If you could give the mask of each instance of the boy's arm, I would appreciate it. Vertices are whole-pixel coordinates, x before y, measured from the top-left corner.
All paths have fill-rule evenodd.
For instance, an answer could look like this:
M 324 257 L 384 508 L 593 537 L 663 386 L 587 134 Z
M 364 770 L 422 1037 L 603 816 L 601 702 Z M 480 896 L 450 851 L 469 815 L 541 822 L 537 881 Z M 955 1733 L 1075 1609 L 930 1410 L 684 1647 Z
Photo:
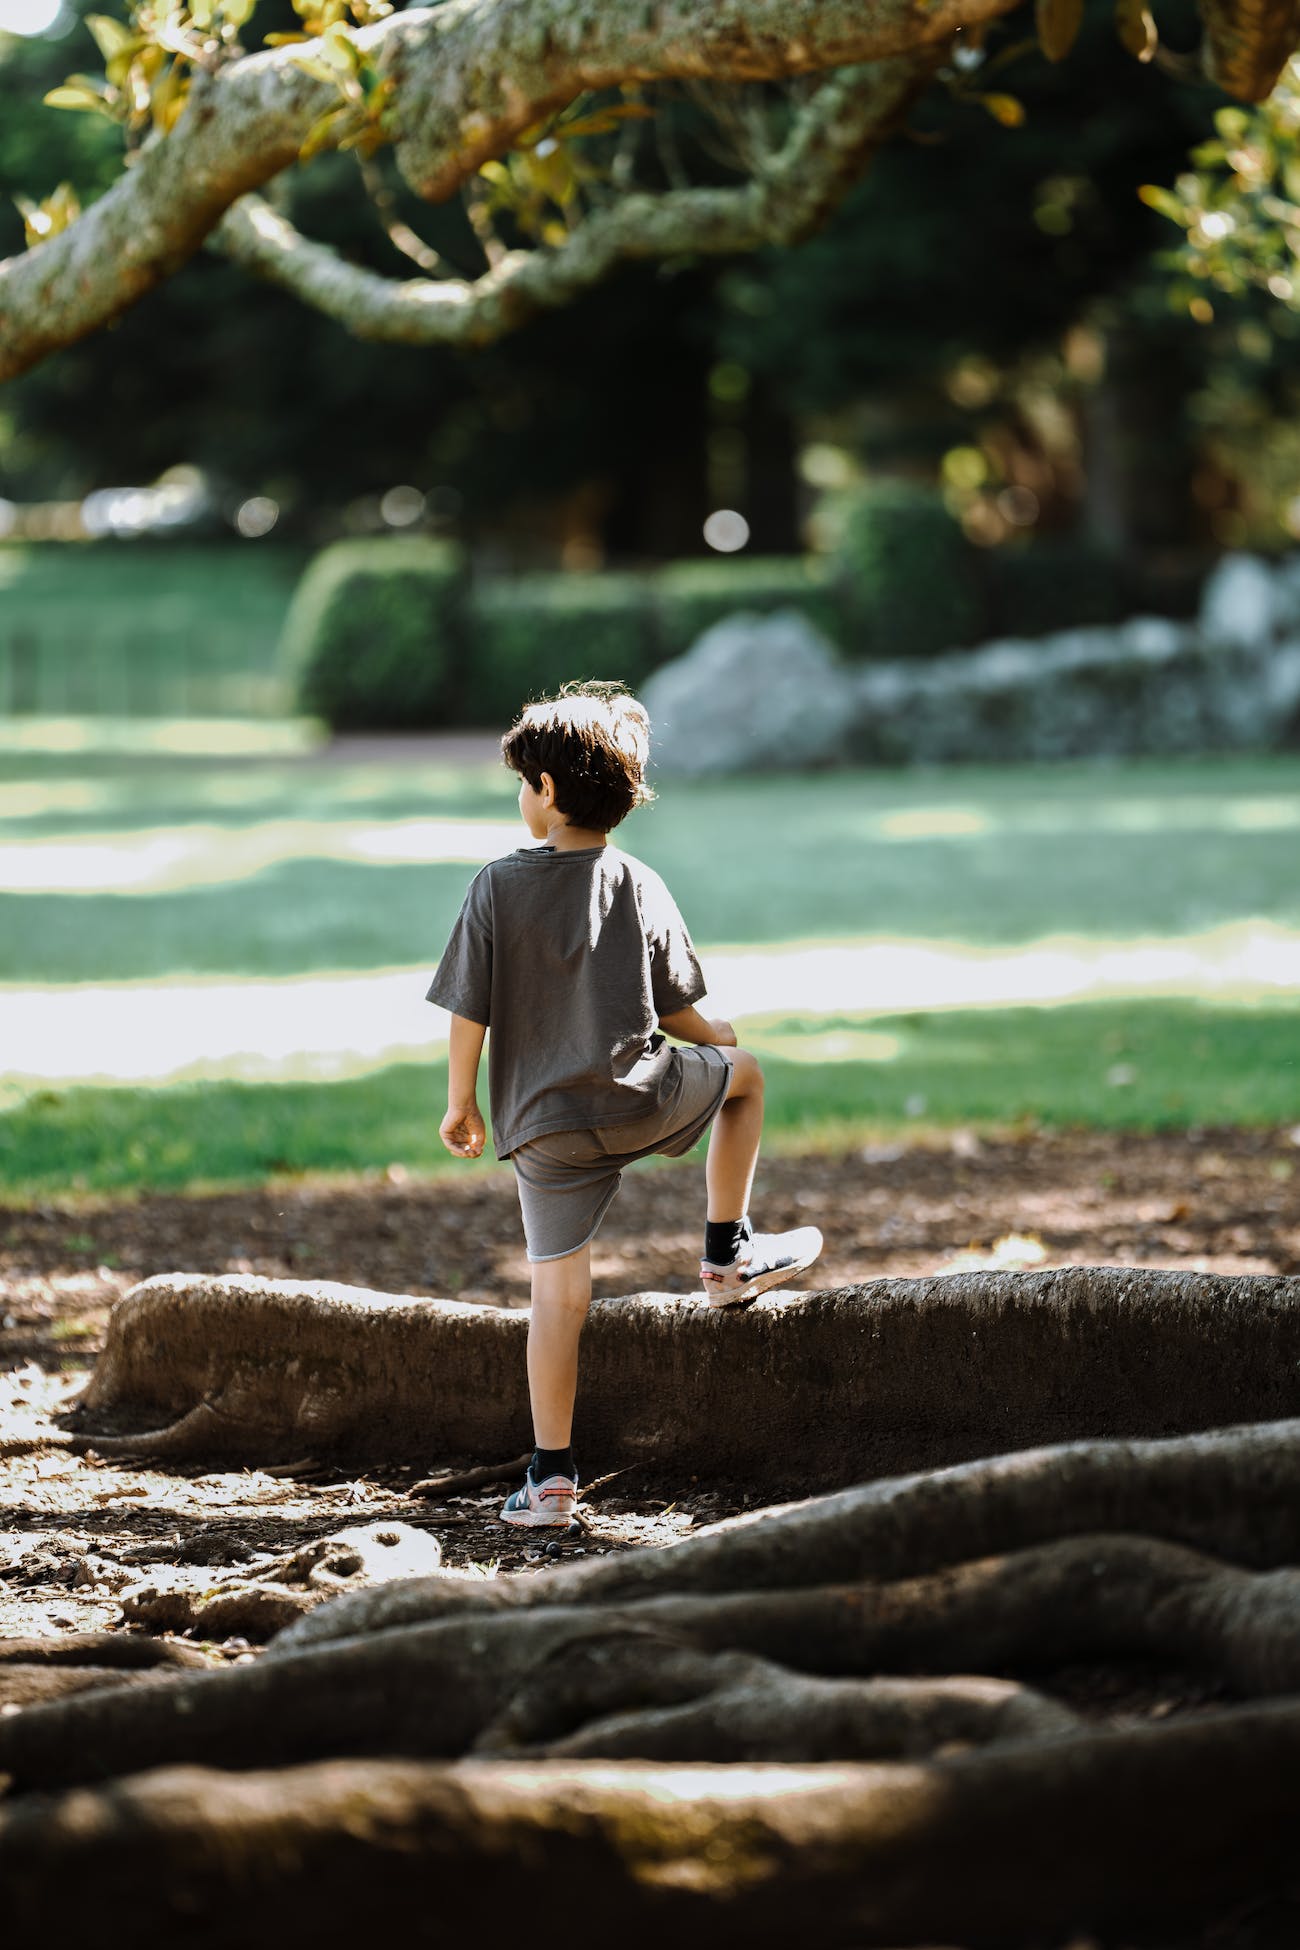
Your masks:
M 485 1141 L 485 1125 L 477 1104 L 477 1077 L 486 1026 L 452 1013 L 450 1020 L 448 1072 L 448 1110 L 440 1126 L 440 1136 L 446 1148 L 456 1156 L 475 1158 L 482 1154 Z
M 695 1044 L 737 1047 L 737 1038 L 731 1023 L 724 1019 L 707 1019 L 692 1005 L 659 1017 L 660 1026 L 669 1035 L 679 1040 Z

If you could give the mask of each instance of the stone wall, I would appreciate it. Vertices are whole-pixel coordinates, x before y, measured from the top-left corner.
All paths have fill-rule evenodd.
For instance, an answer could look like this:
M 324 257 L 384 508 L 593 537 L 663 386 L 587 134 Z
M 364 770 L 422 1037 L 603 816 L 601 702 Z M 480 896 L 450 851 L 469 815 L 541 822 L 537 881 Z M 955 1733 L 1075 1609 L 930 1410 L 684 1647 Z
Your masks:
M 685 656 L 655 672 L 642 692 L 654 726 L 656 763 L 665 771 L 699 774 L 777 766 L 792 770 L 856 760 L 887 763 L 1036 760 L 1300 748 L 1300 554 L 1271 564 L 1249 555 L 1225 556 L 1209 579 L 1194 623 L 1139 616 L 1117 626 L 1071 629 L 1033 640 L 1007 640 L 927 659 L 847 664 L 804 617 L 788 611 L 765 617 L 737 613 L 706 632 Z

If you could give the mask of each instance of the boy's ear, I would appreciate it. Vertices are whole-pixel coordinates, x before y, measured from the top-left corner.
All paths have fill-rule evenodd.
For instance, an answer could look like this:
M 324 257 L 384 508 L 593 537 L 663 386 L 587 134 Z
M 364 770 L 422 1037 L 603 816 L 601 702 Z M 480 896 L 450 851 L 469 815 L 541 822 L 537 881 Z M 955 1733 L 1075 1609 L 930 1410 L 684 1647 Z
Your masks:
M 554 777 L 546 771 L 541 771 L 538 790 L 543 803 L 544 809 L 549 810 L 555 803 L 556 793 Z

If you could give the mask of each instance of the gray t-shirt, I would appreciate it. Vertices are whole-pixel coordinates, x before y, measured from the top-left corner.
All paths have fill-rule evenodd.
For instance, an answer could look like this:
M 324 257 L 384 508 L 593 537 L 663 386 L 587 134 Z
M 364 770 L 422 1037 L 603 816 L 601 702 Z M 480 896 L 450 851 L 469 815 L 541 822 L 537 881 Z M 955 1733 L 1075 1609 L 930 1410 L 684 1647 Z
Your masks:
M 542 1133 L 620 1125 L 654 1112 L 671 1084 L 668 1049 L 656 1020 L 700 1000 L 707 988 L 689 935 L 671 895 L 656 872 L 612 846 L 588 849 L 522 848 L 485 866 L 472 882 L 426 998 L 455 1014 L 489 1026 L 489 1084 L 494 1143 L 499 1158 Z

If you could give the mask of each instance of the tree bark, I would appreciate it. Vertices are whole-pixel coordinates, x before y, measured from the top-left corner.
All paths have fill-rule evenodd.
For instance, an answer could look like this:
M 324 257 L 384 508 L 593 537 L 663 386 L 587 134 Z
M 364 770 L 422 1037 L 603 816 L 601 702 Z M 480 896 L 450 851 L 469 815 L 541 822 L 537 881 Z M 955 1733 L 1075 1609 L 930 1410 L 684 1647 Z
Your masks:
M 945 1470 L 874 1482 L 813 1501 L 766 1510 L 710 1527 L 663 1550 L 570 1563 L 525 1579 L 467 1582 L 442 1576 L 399 1582 L 337 1600 L 293 1626 L 272 1644 L 272 1660 L 336 1639 L 481 1612 L 555 1605 L 627 1604 L 662 1595 L 791 1591 L 836 1582 L 914 1577 L 954 1564 L 1088 1533 L 1131 1533 L 1189 1545 L 1245 1566 L 1269 1567 L 1294 1563 L 1300 1555 L 1300 1420 L 1160 1441 L 1084 1443 L 996 1457 Z
M 581 225 L 568 245 L 521 254 L 476 284 L 386 281 L 355 274 L 335 254 L 306 241 L 260 199 L 236 206 L 295 162 L 309 131 L 339 94 L 295 64 L 315 43 L 242 55 L 196 73 L 184 110 L 169 134 L 149 136 L 116 183 L 64 231 L 0 264 L 0 382 L 110 322 L 184 264 L 231 211 L 221 245 L 357 329 L 423 342 L 480 342 L 586 287 L 622 257 L 680 250 L 736 250 L 802 232 L 801 209 L 832 208 L 960 29 L 980 26 L 1010 10 L 1016 0 L 735 0 L 702 8 L 696 0 L 600 0 L 456 0 L 456 4 L 400 11 L 352 35 L 380 75 L 395 84 L 392 136 L 399 168 L 416 193 L 437 202 L 451 196 L 485 162 L 504 154 L 525 130 L 588 90 L 691 78 L 722 82 L 769 81 L 874 63 L 893 98 L 841 170 L 814 144 L 786 174 L 763 224 L 764 183 L 758 178 L 737 193 L 698 191 L 635 198 Z M 1212 70 L 1228 90 L 1252 101 L 1267 93 L 1300 34 L 1299 0 L 1202 0 Z
M 396 158 L 410 185 L 429 200 L 443 200 L 531 125 L 593 88 L 703 76 L 718 82 L 772 80 L 943 48 L 960 27 L 996 17 L 1015 0 L 872 0 L 740 0 L 703 10 L 690 0 L 644 6 L 640 0 L 603 0 L 598 8 L 571 0 L 458 0 L 458 4 L 401 11 L 353 34 L 355 42 L 396 85 Z M 314 43 L 249 54 L 197 75 L 184 110 L 170 134 L 150 137 L 117 183 L 62 233 L 0 264 L 0 380 L 15 376 L 63 346 L 108 323 L 182 265 L 239 199 L 290 167 L 314 122 L 340 98 L 331 86 L 303 72 L 294 57 L 320 50 Z M 346 267 L 319 258 L 311 260 L 316 283 L 335 281 Z M 563 259 L 564 250 L 538 253 L 545 260 Z
M 1213 1918 L 1217 1908 L 1287 1886 L 1293 1877 L 1300 1790 L 1300 1707 L 1286 1703 L 1186 1721 L 899 1764 L 743 1767 L 473 1762 L 447 1767 L 363 1761 L 236 1777 L 186 1767 L 20 1804 L 0 1815 L 0 1905 L 17 1942 L 39 1940 L 55 1902 L 61 1931 L 108 1950 L 184 1940 L 190 1950 L 278 1950 L 298 1940 L 331 1950 L 388 1937 L 457 1942 L 522 1934 L 540 1950 L 616 1940 L 624 1950 L 701 1950 L 804 1941 L 812 1917 L 820 1940 L 876 1947 L 952 1943 L 980 1950 L 1062 1941 L 1069 1933 Z
M 585 1333 L 576 1438 L 587 1478 L 628 1464 L 746 1479 L 758 1494 L 786 1486 L 793 1461 L 806 1491 L 1068 1439 L 1151 1436 L 1300 1414 L 1300 1279 L 1069 1267 L 1047 1273 L 988 1273 L 877 1282 L 832 1292 L 764 1299 L 738 1312 L 710 1309 L 701 1299 L 652 1294 L 594 1304 Z M 524 1354 L 527 1313 L 384 1295 L 334 1285 L 174 1274 L 144 1282 L 113 1308 L 106 1346 L 70 1426 L 97 1453 L 219 1457 L 250 1466 L 327 1455 L 433 1464 L 514 1453 L 530 1428 Z
M 691 1594 L 684 1578 L 671 1595 L 640 1602 L 465 1602 L 443 1617 L 363 1636 L 304 1638 L 300 1622 L 293 1651 L 235 1669 L 181 1676 L 152 1697 L 99 1691 L 0 1722 L 0 1768 L 21 1790 L 56 1787 L 190 1761 L 239 1769 L 364 1753 L 455 1759 L 483 1740 L 494 1749 L 543 1744 L 630 1708 L 681 1704 L 736 1687 L 745 1697 L 739 1721 L 716 1719 L 717 1741 L 734 1747 L 768 1715 L 782 1758 L 798 1753 L 796 1721 L 810 1713 L 802 1758 L 826 1758 L 827 1725 L 838 1723 L 842 1740 L 867 1741 L 878 1701 L 810 1691 L 780 1696 L 792 1672 L 846 1679 L 1050 1669 L 1082 1659 L 1139 1655 L 1210 1673 L 1239 1694 L 1300 1691 L 1300 1571 L 1253 1575 L 1147 1539 L 1095 1537 L 980 1563 L 926 1578 L 730 1596 Z M 617 1730 L 616 1752 L 663 1757 L 673 1728 L 642 1727 Z M 709 1712 L 675 1727 L 696 1759 Z M 539 1579 L 514 1582 L 518 1597 L 546 1588 Z M 580 1751 L 605 1752 L 594 1727 Z M 671 1569 L 683 1550 L 655 1553 Z

